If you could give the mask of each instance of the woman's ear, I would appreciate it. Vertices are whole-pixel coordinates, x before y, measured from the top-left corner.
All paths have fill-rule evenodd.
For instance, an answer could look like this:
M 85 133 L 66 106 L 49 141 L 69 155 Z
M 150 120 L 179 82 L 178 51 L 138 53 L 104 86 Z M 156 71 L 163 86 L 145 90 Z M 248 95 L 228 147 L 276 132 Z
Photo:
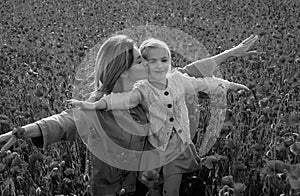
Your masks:
M 125 78 L 129 77 L 128 76 L 128 72 L 126 71 L 124 71 L 121 75 L 120 77 Z

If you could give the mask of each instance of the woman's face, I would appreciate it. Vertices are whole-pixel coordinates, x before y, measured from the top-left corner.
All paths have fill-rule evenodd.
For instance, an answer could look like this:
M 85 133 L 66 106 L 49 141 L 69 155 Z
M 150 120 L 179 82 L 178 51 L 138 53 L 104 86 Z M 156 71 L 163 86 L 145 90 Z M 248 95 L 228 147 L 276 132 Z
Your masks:
M 128 79 L 132 80 L 130 81 L 135 81 L 145 79 L 149 78 L 148 77 L 148 63 L 141 55 L 140 51 L 135 47 L 134 46 L 133 55 L 134 53 L 134 58 L 132 66 L 127 70 L 128 75 Z

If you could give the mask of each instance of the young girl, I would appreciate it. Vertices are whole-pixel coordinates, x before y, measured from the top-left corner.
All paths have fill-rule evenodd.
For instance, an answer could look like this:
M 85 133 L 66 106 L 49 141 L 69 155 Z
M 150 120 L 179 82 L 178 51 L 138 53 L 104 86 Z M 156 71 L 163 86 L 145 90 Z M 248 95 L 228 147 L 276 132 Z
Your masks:
M 128 109 L 136 106 L 140 103 L 145 108 L 149 116 L 150 126 L 148 139 L 151 145 L 155 148 L 167 153 L 163 154 L 168 157 L 175 157 L 170 161 L 166 162 L 163 166 L 162 170 L 164 181 L 163 195 L 170 195 L 174 196 L 179 195 L 179 189 L 183 173 L 191 172 L 197 165 L 197 155 L 190 136 L 188 113 L 185 101 L 185 94 L 196 94 L 199 90 L 210 94 L 215 93 L 217 89 L 222 88 L 226 90 L 230 88 L 248 88 L 243 85 L 227 81 L 220 78 L 210 77 L 197 79 L 186 75 L 176 70 L 171 71 L 171 54 L 168 46 L 163 41 L 152 38 L 143 42 L 140 47 L 141 54 L 148 62 L 149 75 L 147 79 L 137 82 L 132 91 L 124 93 L 117 93 L 108 95 L 96 102 L 92 103 L 85 102 L 72 99 L 68 100 L 73 104 L 83 109 L 91 110 L 108 109 L 106 110 L 124 109 Z M 162 160 L 169 160 L 163 157 Z

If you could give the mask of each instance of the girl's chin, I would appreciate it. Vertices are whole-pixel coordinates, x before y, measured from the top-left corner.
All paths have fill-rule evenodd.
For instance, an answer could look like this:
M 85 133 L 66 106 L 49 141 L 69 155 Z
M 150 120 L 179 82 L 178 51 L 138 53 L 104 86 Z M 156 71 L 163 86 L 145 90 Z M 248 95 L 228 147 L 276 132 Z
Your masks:
M 161 83 L 159 82 L 164 83 L 166 82 L 166 77 L 149 77 L 149 80 L 152 81 L 158 82 Z

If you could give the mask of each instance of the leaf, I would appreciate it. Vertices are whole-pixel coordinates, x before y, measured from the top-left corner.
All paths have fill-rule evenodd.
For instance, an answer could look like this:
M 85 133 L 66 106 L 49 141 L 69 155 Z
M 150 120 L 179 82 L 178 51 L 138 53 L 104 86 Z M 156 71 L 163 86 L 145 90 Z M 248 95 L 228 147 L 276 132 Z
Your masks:
M 0 120 L 0 124 L 7 125 L 9 125 L 9 123 L 8 119 L 6 120 Z
M 288 180 L 291 186 L 291 188 L 296 190 L 300 188 L 300 164 L 297 164 L 292 166 L 290 171 L 287 176 L 288 178 Z
M 5 195 L 3 194 L 7 191 L 5 190 L 10 190 L 10 195 L 15 195 L 15 190 L 16 192 L 15 187 L 15 185 L 12 179 L 13 178 L 9 178 L 7 179 L 6 179 L 2 185 L 2 187 L 4 187 L 2 191 L 2 194 L 0 195 Z
M 257 144 L 252 145 L 251 148 L 256 151 L 259 151 L 264 149 L 264 145 L 256 143 Z
M 51 69 L 52 68 L 48 66 L 44 66 L 43 69 L 46 71 L 50 71 Z
M 285 146 L 285 147 L 289 147 L 290 146 L 294 143 L 294 139 L 293 138 L 289 138 L 289 139 L 284 140 L 284 142 L 283 142 Z
M 15 175 L 16 174 L 20 173 L 21 171 L 20 167 L 18 166 L 14 166 L 10 168 L 10 172 Z
M 2 163 L 0 163 L 0 173 L 4 172 L 5 170 L 6 172 L 6 165 Z
M 1 114 L 0 117 L 0 119 L 7 120 L 9 119 L 9 117 L 3 114 Z
M 59 167 L 59 162 L 58 161 L 54 161 L 50 163 L 49 168 L 51 169 Z
M 21 160 L 20 156 L 16 156 L 13 160 L 11 166 L 16 166 L 21 167 L 22 160 Z

